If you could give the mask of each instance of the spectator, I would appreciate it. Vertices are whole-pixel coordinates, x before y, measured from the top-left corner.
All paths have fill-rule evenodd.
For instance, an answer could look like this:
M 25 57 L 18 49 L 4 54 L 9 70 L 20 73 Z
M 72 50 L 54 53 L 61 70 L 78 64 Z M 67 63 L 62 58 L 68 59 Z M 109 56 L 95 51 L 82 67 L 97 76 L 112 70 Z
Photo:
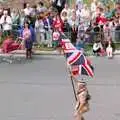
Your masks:
M 53 28 L 57 29 L 58 31 L 63 32 L 63 22 L 58 13 L 53 20 Z
M 37 6 L 35 5 L 33 5 L 32 8 L 31 16 L 35 17 L 37 13 Z
M 96 22 L 93 29 L 94 35 L 94 41 L 96 41 L 100 36 L 100 27 Z
M 20 20 L 19 25 L 21 29 L 24 25 L 25 17 L 24 9 L 21 9 L 20 14 Z
M 83 9 L 83 4 L 84 6 L 83 0 L 76 0 L 76 4 L 78 9 L 80 10 Z
M 85 42 L 84 37 L 79 38 L 81 39 L 77 39 L 76 43 L 76 47 L 79 51 L 80 50 L 84 51 L 84 49 L 86 41 Z
M 115 31 L 116 27 L 113 19 L 110 23 L 110 36 L 111 36 L 113 41 L 115 41 Z
M 83 9 L 81 11 L 80 16 L 82 21 L 84 21 L 84 24 L 86 28 L 85 28 L 86 30 L 88 26 L 89 26 L 91 18 L 90 17 L 90 12 L 86 4 L 85 4 Z
M 40 1 L 37 5 L 37 9 L 38 13 L 44 12 L 48 9 L 44 6 L 44 3 Z
M 61 14 L 66 13 L 66 18 L 68 19 L 71 15 L 71 10 L 66 2 L 65 6 L 62 11 Z
M 24 8 L 25 16 L 30 16 L 30 14 L 31 14 L 33 9 L 31 8 L 29 3 L 27 3 L 26 6 L 25 10 Z
M 62 11 L 65 5 L 66 1 L 67 0 L 54 0 L 53 5 L 53 7 L 57 8 L 59 14 L 59 16 Z
M 38 16 L 37 17 L 35 24 L 35 28 L 36 38 L 37 43 L 40 44 L 40 45 L 45 43 L 45 32 L 43 18 Z
M 78 29 L 78 24 L 79 24 L 76 18 L 76 14 L 77 13 L 73 12 L 72 17 L 69 19 L 68 23 L 70 24 L 71 30 L 71 42 L 75 44 L 76 42 Z
M 58 30 L 56 29 L 54 29 L 53 34 L 53 43 L 52 41 L 53 48 L 56 48 L 58 46 L 60 34 Z
M 8 15 L 8 11 L 4 10 L 3 14 L 0 20 L 0 23 L 2 26 L 5 37 L 6 36 L 10 35 L 12 30 L 12 20 L 10 16 Z
M 93 15 L 96 10 L 98 5 L 98 4 L 97 0 L 93 0 L 93 2 L 91 4 L 91 11 Z
M 15 31 L 18 27 L 20 20 L 19 22 L 20 18 L 19 20 L 20 16 L 19 11 L 15 9 L 13 9 L 11 13 L 12 25 L 14 30 L 15 28 Z
M 106 23 L 103 28 L 104 36 L 104 40 L 106 40 L 110 35 L 110 27 L 109 23 Z
M 50 12 L 46 13 L 45 17 L 43 21 L 44 23 L 45 32 L 46 40 L 46 44 L 49 46 L 47 47 L 52 47 L 52 27 L 53 21 L 49 13 Z
M 67 18 L 64 22 L 64 26 L 63 31 L 66 36 L 71 39 L 70 34 L 71 30 L 70 32 L 71 28 L 69 24 Z
M 83 38 L 84 38 L 85 29 L 84 24 L 83 22 L 80 22 L 78 26 L 78 28 L 77 39 L 80 40 Z
M 22 34 L 22 38 L 23 36 L 24 43 L 26 50 L 26 56 L 27 60 L 29 57 L 31 60 L 32 56 L 32 50 L 33 40 L 31 39 L 32 37 L 32 35 L 29 24 L 30 23 L 26 22 L 25 21 L 24 26 Z
M 63 22 L 67 20 L 68 20 L 69 17 L 68 16 L 66 11 L 62 11 L 64 12 L 61 12 L 61 18 Z
M 118 19 L 116 22 L 116 23 L 115 36 L 116 41 L 120 41 L 120 24 Z
M 105 18 L 110 19 L 113 17 L 112 13 L 109 6 L 107 6 L 105 13 Z
M 103 48 L 101 42 L 100 41 L 96 41 L 93 45 L 93 53 L 98 56 L 100 55 Z

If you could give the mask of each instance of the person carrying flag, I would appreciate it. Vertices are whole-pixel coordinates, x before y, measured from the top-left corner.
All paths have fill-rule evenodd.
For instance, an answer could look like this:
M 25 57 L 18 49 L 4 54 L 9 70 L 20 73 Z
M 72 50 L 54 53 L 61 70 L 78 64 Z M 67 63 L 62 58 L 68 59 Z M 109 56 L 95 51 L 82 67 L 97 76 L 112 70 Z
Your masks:
M 90 96 L 87 88 L 87 84 L 85 82 L 79 81 L 74 78 L 74 76 L 72 76 L 74 81 L 75 81 L 76 87 L 76 95 L 77 99 L 75 107 L 75 111 L 74 114 L 75 120 L 84 120 L 83 114 L 89 111 L 89 101 L 91 98 L 91 96 Z

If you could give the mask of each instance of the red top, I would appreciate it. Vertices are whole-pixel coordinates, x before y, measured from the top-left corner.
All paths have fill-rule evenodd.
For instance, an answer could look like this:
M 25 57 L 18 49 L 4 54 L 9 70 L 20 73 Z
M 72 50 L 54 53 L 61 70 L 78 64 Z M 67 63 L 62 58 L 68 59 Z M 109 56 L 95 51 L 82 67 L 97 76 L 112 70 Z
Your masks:
M 53 22 L 53 28 L 56 28 L 58 31 L 63 32 L 63 21 L 60 19 L 55 19 Z
M 108 20 L 104 17 L 100 16 L 96 18 L 96 23 L 101 24 L 105 24 L 107 21 Z

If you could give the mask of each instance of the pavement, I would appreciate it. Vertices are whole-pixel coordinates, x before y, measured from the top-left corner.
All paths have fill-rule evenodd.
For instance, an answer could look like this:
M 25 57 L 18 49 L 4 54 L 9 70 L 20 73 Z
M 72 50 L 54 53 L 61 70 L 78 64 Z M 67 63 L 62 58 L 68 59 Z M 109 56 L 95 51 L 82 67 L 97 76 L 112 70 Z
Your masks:
M 43 51 L 37 50 L 33 50 L 33 54 L 36 55 L 59 55 L 61 54 L 57 51 L 56 50 L 52 51 Z M 25 50 L 16 50 L 12 52 L 10 53 L 12 54 L 25 54 Z M 120 50 L 117 50 L 112 54 L 116 55 L 120 55 Z M 93 53 L 89 53 L 87 54 L 91 56 L 92 54 Z M 1 53 L 0 53 L 1 55 L 3 54 Z
M 48 55 L 36 55 L 32 61 L 27 61 L 23 63 L 19 64 L 7 64 L 1 63 L 0 66 L 0 120 L 74 120 L 73 115 L 75 100 L 72 88 L 71 83 L 66 66 L 66 62 L 64 56 Z M 90 104 L 90 111 L 85 114 L 85 120 L 120 120 L 120 93 L 119 95 L 120 87 L 120 56 L 115 56 L 114 59 L 108 59 L 105 57 L 91 57 L 92 62 L 94 63 L 95 69 L 95 74 L 94 78 L 87 78 L 87 82 L 89 91 L 92 97 Z

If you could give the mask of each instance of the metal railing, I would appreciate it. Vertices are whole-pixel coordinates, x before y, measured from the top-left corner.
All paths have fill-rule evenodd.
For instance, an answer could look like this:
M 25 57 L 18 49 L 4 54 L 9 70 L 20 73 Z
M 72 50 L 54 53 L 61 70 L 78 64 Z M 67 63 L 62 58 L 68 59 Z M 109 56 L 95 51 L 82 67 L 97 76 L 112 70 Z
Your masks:
M 76 33 L 77 39 L 79 39 L 80 41 L 81 38 L 85 40 L 86 39 L 89 39 L 87 40 L 89 44 L 90 43 L 94 43 L 96 41 L 105 41 L 109 39 L 110 39 L 115 43 L 120 43 L 120 30 L 114 30 L 116 31 L 103 32 L 105 31 L 97 32 L 93 32 L 95 31 L 89 32 L 82 32 Z M 72 36 L 72 31 L 67 31 L 69 32 L 65 32 L 65 34 L 69 39 L 73 39 L 71 38 Z
M 66 31 L 64 32 L 67 37 L 71 40 L 75 38 L 76 39 L 81 39 L 81 38 L 85 39 L 89 39 L 87 40 L 88 42 L 86 43 L 90 43 L 90 44 L 95 42 L 95 41 L 99 40 L 103 41 L 109 39 L 107 38 L 111 38 L 112 41 L 116 43 L 120 43 L 120 30 L 116 30 L 107 32 L 102 31 L 100 32 L 93 32 L 95 31 L 87 32 L 82 31 L 84 32 L 77 32 L 76 34 L 72 35 L 74 33 L 70 30 L 68 31 Z M 15 40 L 20 34 L 20 31 L 18 30 L 11 30 L 11 33 L 13 36 Z M 0 37 L 0 42 L 4 40 L 7 35 L 5 32 L 1 31 L 0 34 L 1 32 Z M 74 38 L 72 38 L 73 36 Z

